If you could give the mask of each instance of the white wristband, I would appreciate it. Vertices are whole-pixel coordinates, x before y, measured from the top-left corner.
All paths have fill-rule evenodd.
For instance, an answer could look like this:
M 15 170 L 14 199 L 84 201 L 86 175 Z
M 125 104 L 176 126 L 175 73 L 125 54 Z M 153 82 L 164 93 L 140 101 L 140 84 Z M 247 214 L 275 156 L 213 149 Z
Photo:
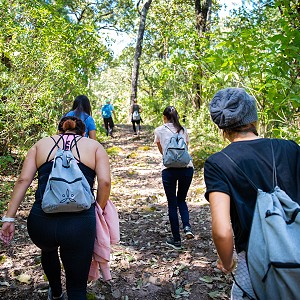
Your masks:
M 3 216 L 1 222 L 14 222 L 15 220 L 15 218 Z

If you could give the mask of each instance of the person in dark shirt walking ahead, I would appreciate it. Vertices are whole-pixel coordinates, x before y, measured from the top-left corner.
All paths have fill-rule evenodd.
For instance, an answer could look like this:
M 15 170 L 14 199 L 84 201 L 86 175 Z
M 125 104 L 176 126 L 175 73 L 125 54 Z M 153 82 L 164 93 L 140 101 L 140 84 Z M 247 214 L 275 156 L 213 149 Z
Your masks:
M 235 275 L 236 280 L 251 297 L 255 298 L 246 262 L 246 254 L 250 232 L 257 196 L 257 189 L 253 188 L 247 177 L 251 179 L 255 186 L 264 191 L 272 191 L 274 187 L 274 165 L 276 165 L 277 182 L 281 189 L 286 191 L 291 199 L 300 204 L 300 147 L 293 141 L 263 138 L 259 136 L 256 128 L 258 119 L 255 99 L 242 88 L 226 88 L 217 92 L 213 98 L 209 107 L 212 120 L 223 132 L 223 137 L 232 142 L 220 152 L 213 154 L 206 160 L 204 168 L 204 177 L 206 185 L 205 197 L 210 203 L 212 222 L 212 235 L 219 257 L 217 267 L 225 273 L 229 273 L 235 269 L 236 263 L 234 256 L 234 246 L 237 253 L 237 259 L 238 263 Z M 234 282 L 231 294 L 231 299 L 243 299 L 243 292 Z M 274 160 L 272 153 L 273 145 Z M 228 156 L 233 162 L 231 164 Z M 241 171 L 237 170 L 237 166 Z

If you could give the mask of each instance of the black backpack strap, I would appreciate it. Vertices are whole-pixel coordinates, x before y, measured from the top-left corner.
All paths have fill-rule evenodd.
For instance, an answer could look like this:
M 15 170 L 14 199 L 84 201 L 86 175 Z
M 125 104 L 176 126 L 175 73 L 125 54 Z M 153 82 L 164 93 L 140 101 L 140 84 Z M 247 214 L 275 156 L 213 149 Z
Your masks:
M 181 130 L 182 130 L 184 134 L 185 131 L 183 127 L 178 131 L 177 131 L 174 133 L 168 126 L 164 125 L 164 127 L 168 128 L 173 134 L 177 134 L 175 133 L 179 134 Z
M 80 155 L 77 143 L 78 143 L 78 141 L 82 139 L 82 136 L 80 136 L 77 140 L 75 136 L 74 139 L 72 141 L 70 147 L 70 151 L 75 145 L 77 154 L 78 158 L 78 161 L 80 161 Z
M 247 297 L 248 299 L 253 300 L 257 300 L 254 298 L 241 287 L 237 282 L 233 273 L 231 271 L 231 273 L 233 280 L 237 286 L 243 293 L 243 298 Z
M 258 189 L 251 179 L 246 175 L 246 174 L 237 164 L 230 156 L 225 153 L 226 152 L 221 151 L 220 153 L 221 153 L 229 159 L 235 166 L 244 176 L 255 190 L 259 190 Z
M 255 190 L 258 190 L 258 188 L 253 182 L 246 174 L 237 164 L 230 156 L 225 153 L 226 152 L 221 151 L 220 153 L 221 153 L 229 159 L 236 167 L 244 176 Z M 270 140 L 271 144 L 272 160 L 273 174 L 272 178 L 273 182 L 273 187 L 274 189 L 276 185 L 277 187 L 277 178 L 276 167 L 274 151 L 273 147 L 272 140 Z
M 170 130 L 174 135 L 175 133 L 167 126 L 165 125 L 163 126 Z M 176 131 L 176 133 L 177 133 L 177 132 Z
M 277 180 L 276 164 L 275 159 L 274 149 L 273 146 L 272 139 L 270 140 L 271 142 L 271 149 L 272 153 L 273 165 L 272 163 L 273 169 L 273 188 L 278 185 Z
M 85 121 L 91 116 L 87 114 L 86 118 L 83 120 L 82 120 L 85 124 Z
M 59 150 L 60 147 L 58 146 L 59 142 L 61 139 L 63 140 L 61 135 L 57 141 L 51 136 L 50 138 L 54 141 L 55 144 L 54 145 L 50 151 L 47 157 L 46 162 L 48 162 L 50 157 L 52 153 L 56 146 Z M 63 142 L 64 144 L 64 141 Z

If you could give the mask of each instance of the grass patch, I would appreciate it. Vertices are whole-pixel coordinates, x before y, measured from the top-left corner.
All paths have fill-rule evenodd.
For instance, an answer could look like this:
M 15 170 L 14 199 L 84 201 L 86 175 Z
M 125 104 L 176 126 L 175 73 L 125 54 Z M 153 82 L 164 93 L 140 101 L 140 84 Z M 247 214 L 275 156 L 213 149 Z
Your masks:
M 139 155 L 135 152 L 131 152 L 128 156 L 127 154 L 127 158 L 135 158 Z
M 138 147 L 138 149 L 136 150 L 141 151 L 149 151 L 151 149 L 150 146 L 146 145 L 147 146 L 142 146 Z
M 0 255 L 0 264 L 4 263 L 6 259 L 6 256 L 4 255 Z
M 108 148 L 107 147 L 106 151 L 108 155 L 114 156 L 119 154 L 124 151 L 123 150 L 123 149 L 119 147 L 115 146 L 112 147 Z

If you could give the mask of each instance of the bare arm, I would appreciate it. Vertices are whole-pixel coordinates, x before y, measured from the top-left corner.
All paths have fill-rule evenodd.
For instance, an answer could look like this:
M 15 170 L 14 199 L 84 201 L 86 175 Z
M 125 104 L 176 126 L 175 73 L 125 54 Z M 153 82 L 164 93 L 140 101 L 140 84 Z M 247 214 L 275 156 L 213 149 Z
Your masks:
M 209 195 L 209 200 L 211 212 L 212 222 L 212 234 L 213 240 L 217 250 L 220 260 L 218 267 L 225 273 L 229 272 L 234 266 L 233 255 L 233 250 L 234 246 L 233 239 L 233 233 L 230 218 L 230 198 L 227 194 L 219 192 L 211 192 Z
M 96 130 L 90 130 L 88 134 L 89 134 L 89 138 L 96 140 Z
M 99 146 L 97 150 L 96 151 L 96 165 L 95 170 L 97 177 L 98 187 L 97 192 L 97 196 L 96 200 L 102 209 L 104 209 L 109 198 L 111 186 L 111 181 L 110 168 L 108 155 L 102 146 Z
M 157 146 L 159 150 L 159 151 L 163 156 L 163 152 L 162 147 L 160 142 L 157 142 Z
M 25 196 L 26 192 L 32 181 L 35 175 L 37 170 L 36 161 L 36 154 L 37 150 L 35 144 L 28 152 L 23 164 L 22 170 L 20 175 L 15 184 L 11 197 L 11 199 L 8 205 L 8 209 L 6 213 L 6 217 L 14 218 L 21 203 Z M 6 243 L 10 242 L 14 235 L 14 222 L 4 222 L 0 232 L 0 239 Z

